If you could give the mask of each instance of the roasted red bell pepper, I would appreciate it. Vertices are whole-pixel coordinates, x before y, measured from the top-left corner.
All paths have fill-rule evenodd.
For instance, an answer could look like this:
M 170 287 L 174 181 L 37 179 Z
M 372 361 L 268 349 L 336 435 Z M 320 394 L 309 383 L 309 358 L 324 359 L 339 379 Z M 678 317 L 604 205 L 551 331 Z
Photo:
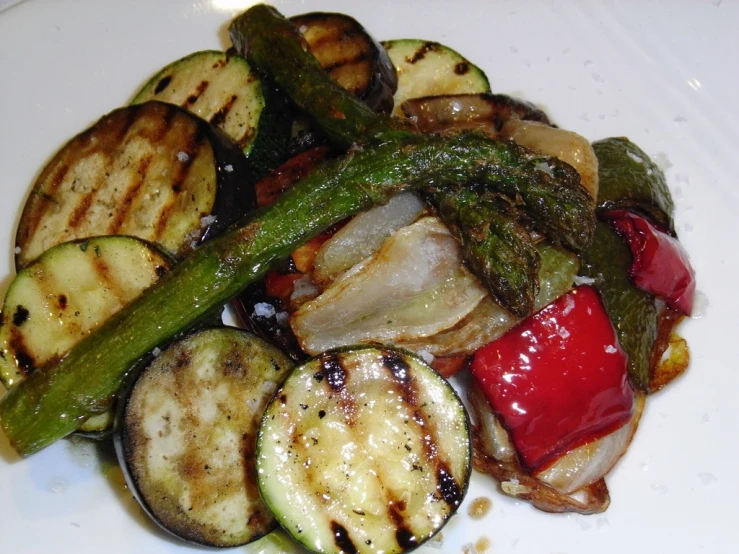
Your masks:
M 523 468 L 532 472 L 542 471 L 567 451 L 606 435 L 624 425 L 632 417 L 634 396 L 627 379 L 626 356 L 619 345 L 612 325 L 597 291 L 593 287 L 581 286 L 524 320 L 507 334 L 477 351 L 471 365 L 471 373 L 503 425 L 509 432 Z
M 628 244 L 633 256 L 633 262 L 629 269 L 629 276 L 636 287 L 663 299 L 668 306 L 687 315 L 691 315 L 696 284 L 695 273 L 682 246 L 677 240 L 644 218 L 626 210 L 612 210 L 603 215 L 616 231 Z

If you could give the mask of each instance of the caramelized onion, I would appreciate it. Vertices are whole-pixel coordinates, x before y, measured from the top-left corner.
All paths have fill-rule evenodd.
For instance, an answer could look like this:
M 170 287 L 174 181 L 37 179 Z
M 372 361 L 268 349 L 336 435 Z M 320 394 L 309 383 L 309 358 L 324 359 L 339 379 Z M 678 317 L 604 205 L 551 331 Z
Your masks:
M 476 469 L 492 476 L 500 482 L 504 493 L 532 502 L 539 509 L 550 512 L 576 512 L 585 514 L 602 512 L 607 508 L 610 501 L 604 478 L 627 449 L 637 428 L 645 403 L 645 395 L 636 393 L 634 415 L 629 423 L 609 435 L 591 443 L 574 449 L 563 456 L 547 469 L 535 475 L 527 474 L 519 465 L 507 432 L 493 413 L 488 402 L 472 381 L 466 391 L 476 425 L 474 462 Z
M 582 184 L 595 200 L 598 195 L 598 163 L 594 152 L 588 140 L 574 132 L 552 127 L 535 121 L 522 121 L 514 118 L 507 121 L 501 130 L 501 134 L 504 138 L 508 138 L 523 146 L 554 156 L 574 167 L 580 175 Z
M 425 203 L 409 191 L 393 197 L 387 204 L 375 207 L 353 218 L 319 249 L 315 259 L 313 278 L 317 283 L 328 284 L 346 270 L 373 254 L 387 237 L 399 229 L 413 222 L 425 209 Z
M 424 350 L 435 356 L 446 356 L 454 354 L 472 354 L 479 348 L 501 336 L 519 322 L 519 318 L 507 311 L 487 295 L 463 320 L 453 327 L 432 336 L 418 340 L 402 341 L 397 344 L 413 351 Z M 542 262 L 539 277 L 540 288 L 535 303 L 535 310 L 541 309 L 569 290 L 579 269 L 579 263 L 575 254 L 542 244 L 538 246 Z
M 485 295 L 484 289 L 462 266 L 459 244 L 441 222 L 435 218 L 426 217 L 400 230 L 386 240 L 377 252 L 349 270 L 336 280 L 317 298 L 303 305 L 292 315 L 291 326 L 303 349 L 311 355 L 335 347 L 365 342 L 379 342 L 390 343 L 431 335 L 456 324 L 470 312 Z
M 497 134 L 507 120 L 513 117 L 524 120 L 533 120 L 548 125 L 549 120 L 545 113 L 528 102 L 500 94 L 481 93 L 433 96 L 412 99 L 404 102 L 401 107 L 404 114 L 413 120 L 420 132 L 438 132 L 450 129 L 480 129 L 491 134 Z

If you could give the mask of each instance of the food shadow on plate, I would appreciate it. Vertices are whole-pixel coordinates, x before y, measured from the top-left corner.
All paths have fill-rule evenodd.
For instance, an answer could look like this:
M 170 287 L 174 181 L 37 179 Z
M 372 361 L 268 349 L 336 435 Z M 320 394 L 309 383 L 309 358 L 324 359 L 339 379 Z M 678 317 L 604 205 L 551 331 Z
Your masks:
M 158 538 L 179 546 L 186 545 L 182 541 L 178 540 L 165 531 L 150 518 L 136 500 L 128 487 L 122 470 L 118 462 L 112 440 L 97 441 L 81 438 L 75 438 L 71 440 L 88 442 L 94 446 L 97 459 L 97 463 L 104 480 L 126 513 L 147 532 L 151 533 Z

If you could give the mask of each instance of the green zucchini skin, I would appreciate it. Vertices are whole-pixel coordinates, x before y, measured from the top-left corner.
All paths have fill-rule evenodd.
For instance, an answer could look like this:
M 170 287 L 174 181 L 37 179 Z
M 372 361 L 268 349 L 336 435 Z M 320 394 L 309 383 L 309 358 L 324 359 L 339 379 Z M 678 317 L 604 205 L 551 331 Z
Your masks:
M 34 185 L 22 213 L 16 237 L 16 268 L 25 267 L 49 247 L 74 239 L 116 234 L 132 235 L 158 244 L 170 252 L 183 255 L 233 223 L 254 206 L 254 191 L 243 180 L 246 170 L 244 155 L 230 137 L 203 120 L 174 105 L 153 101 L 115 110 L 69 141 L 44 168 Z
M 183 540 L 201 545 L 219 548 L 241 546 L 262 537 L 276 527 L 276 521 L 259 495 L 255 462 L 257 429 L 264 410 L 273 393 L 293 368 L 293 362 L 275 347 L 240 329 L 220 327 L 200 329 L 173 342 L 147 364 L 121 396 L 114 440 L 116 452 L 130 490 L 150 517 L 166 531 Z
M 282 526 L 298 541 L 315 553 L 379 552 L 398 554 L 413 550 L 437 533 L 460 506 L 468 487 L 471 470 L 470 422 L 463 404 L 450 384 L 413 354 L 381 347 L 355 347 L 325 353 L 297 367 L 275 394 L 264 413 L 257 442 L 257 464 L 260 492 Z
M 289 256 L 295 248 L 338 221 L 382 203 L 403 190 L 431 186 L 442 187 L 470 181 L 496 187 L 525 199 L 530 193 L 539 210 L 560 205 L 560 193 L 567 197 L 579 190 L 589 200 L 587 192 L 578 185 L 576 172 L 565 164 L 506 141 L 496 141 L 472 132 L 454 137 L 412 136 L 387 142 L 371 149 L 356 149 L 343 158 L 324 163 L 287 192 L 270 208 L 253 212 L 242 227 L 235 228 L 195 250 L 157 283 L 71 350 L 59 363 L 37 370 L 0 400 L 0 423 L 13 447 L 25 457 L 74 431 L 86 418 L 95 413 L 98 402 L 116 393 L 132 365 L 145 354 L 190 327 L 211 310 L 218 308 L 263 276 L 275 264 Z M 593 218 L 592 207 L 587 200 L 571 209 L 571 218 L 579 228 L 586 228 Z M 552 172 L 535 170 L 540 163 L 547 163 Z

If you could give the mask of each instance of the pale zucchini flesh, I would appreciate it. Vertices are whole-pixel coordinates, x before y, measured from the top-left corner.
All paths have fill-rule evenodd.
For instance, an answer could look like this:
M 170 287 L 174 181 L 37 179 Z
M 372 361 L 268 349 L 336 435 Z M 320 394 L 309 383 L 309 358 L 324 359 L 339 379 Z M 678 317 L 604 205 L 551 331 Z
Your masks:
M 467 413 L 450 384 L 413 355 L 385 348 L 359 347 L 326 353 L 296 368 L 277 392 L 267 408 L 259 431 L 257 463 L 261 493 L 282 526 L 313 553 L 370 552 L 398 553 L 410 551 L 437 533 L 459 506 L 466 492 L 470 471 L 470 440 Z
M 246 153 L 250 151 L 256 137 L 261 115 L 265 105 L 261 81 L 243 57 L 219 51 L 210 50 L 196 52 L 169 64 L 148 81 L 134 97 L 132 105 L 151 100 L 157 100 L 177 105 L 195 114 L 226 132 Z
M 481 69 L 452 49 L 436 42 L 414 39 L 399 39 L 381 42 L 395 67 L 398 79 L 398 85 L 394 97 L 394 116 L 403 117 L 401 106 L 407 99 L 452 94 L 490 92 L 490 85 L 487 77 Z
M 274 347 L 239 329 L 221 327 L 198 331 L 173 343 L 159 354 L 137 379 L 123 403 L 119 417 L 120 432 L 116 436 L 116 450 L 130 488 L 149 515 L 167 531 L 187 541 L 214 547 L 233 547 L 253 541 L 272 530 L 277 523 L 259 495 L 254 459 L 258 424 L 268 400 L 293 366 L 292 361 Z
M 4 301 L 0 331 L 0 381 L 8 388 L 16 385 L 30 372 L 63 355 L 121 308 L 126 305 L 159 279 L 171 265 L 170 259 L 156 248 L 134 237 L 114 236 L 75 241 L 59 245 L 47 251 L 33 263 L 20 271 L 10 284 Z

